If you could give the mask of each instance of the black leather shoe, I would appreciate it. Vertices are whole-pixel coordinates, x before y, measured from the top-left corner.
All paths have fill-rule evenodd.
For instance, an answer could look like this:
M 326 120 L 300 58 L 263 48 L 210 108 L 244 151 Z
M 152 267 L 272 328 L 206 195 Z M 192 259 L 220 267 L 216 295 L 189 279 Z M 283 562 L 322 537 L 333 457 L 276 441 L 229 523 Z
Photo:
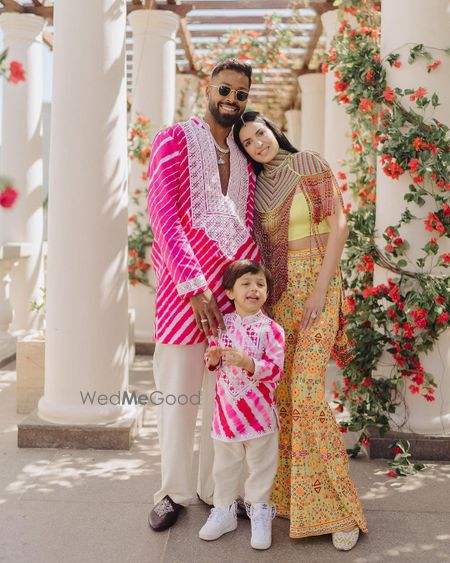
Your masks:
M 150 512 L 148 521 L 151 528 L 156 531 L 162 531 L 172 526 L 177 520 L 180 511 L 183 507 L 172 500 L 170 496 L 166 495 L 162 500 L 158 502 Z

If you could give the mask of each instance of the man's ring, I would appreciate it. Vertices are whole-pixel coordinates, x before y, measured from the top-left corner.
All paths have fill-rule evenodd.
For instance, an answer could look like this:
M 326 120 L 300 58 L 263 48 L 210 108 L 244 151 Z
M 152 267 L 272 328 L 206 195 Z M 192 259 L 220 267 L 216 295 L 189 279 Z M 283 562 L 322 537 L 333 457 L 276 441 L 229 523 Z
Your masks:
M 317 313 L 315 312 L 314 311 L 311 315 L 311 316 L 313 319 L 317 318 Z
M 208 323 L 208 319 L 201 319 L 201 323 Z

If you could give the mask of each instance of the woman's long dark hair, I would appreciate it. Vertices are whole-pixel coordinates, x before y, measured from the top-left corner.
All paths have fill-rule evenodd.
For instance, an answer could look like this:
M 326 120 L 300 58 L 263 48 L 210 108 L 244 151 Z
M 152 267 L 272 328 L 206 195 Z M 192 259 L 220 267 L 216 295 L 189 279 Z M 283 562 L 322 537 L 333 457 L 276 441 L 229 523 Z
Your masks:
M 254 161 L 247 153 L 240 140 L 239 134 L 245 123 L 257 121 L 267 126 L 273 133 L 281 149 L 287 150 L 292 153 L 296 153 L 300 151 L 294 147 L 286 136 L 276 124 L 271 121 L 262 114 L 254 111 L 250 111 L 243 114 L 233 126 L 233 136 L 236 143 L 241 151 L 252 165 L 255 173 L 257 175 L 263 170 L 263 164 Z

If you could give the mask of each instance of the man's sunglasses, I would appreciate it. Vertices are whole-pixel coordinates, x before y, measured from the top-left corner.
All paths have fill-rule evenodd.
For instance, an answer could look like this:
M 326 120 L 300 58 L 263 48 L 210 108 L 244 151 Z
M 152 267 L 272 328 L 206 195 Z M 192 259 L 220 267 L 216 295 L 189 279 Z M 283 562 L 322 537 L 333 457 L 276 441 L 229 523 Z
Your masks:
M 232 92 L 234 92 L 238 101 L 243 102 L 247 100 L 249 95 L 249 93 L 245 91 L 241 90 L 236 90 L 229 87 L 230 86 L 222 85 L 218 86 L 214 85 L 210 85 L 211 87 L 216 88 L 217 88 L 219 93 L 222 97 L 226 97 Z

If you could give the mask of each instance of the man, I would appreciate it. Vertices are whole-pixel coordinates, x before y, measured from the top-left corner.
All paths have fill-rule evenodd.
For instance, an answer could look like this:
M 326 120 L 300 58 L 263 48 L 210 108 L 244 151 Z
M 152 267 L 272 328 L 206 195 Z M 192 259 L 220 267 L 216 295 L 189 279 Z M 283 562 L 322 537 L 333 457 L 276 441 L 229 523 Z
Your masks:
M 187 506 L 192 498 L 192 467 L 194 435 L 197 412 L 195 397 L 200 393 L 204 374 L 204 354 L 208 335 L 217 335 L 217 326 L 224 328 L 221 312 L 228 312 L 231 306 L 221 286 L 222 273 L 230 262 L 237 259 L 259 259 L 258 250 L 252 239 L 254 190 L 255 180 L 251 167 L 240 152 L 230 134 L 232 126 L 244 112 L 251 83 L 251 66 L 233 59 L 227 59 L 212 70 L 211 81 L 206 90 L 208 106 L 204 119 L 194 118 L 167 128 L 157 135 L 153 144 L 149 168 L 148 210 L 154 237 L 152 259 L 157 280 L 155 334 L 154 377 L 157 388 L 165 397 L 170 394 L 177 398 L 175 404 L 162 403 L 158 408 L 158 427 L 160 443 L 162 484 L 154 499 L 155 505 L 149 516 L 149 524 L 155 530 L 163 530 L 174 524 L 182 506 Z M 211 475 L 213 452 L 210 434 L 215 382 L 210 373 L 203 385 L 203 425 L 201 434 L 198 485 L 198 496 L 207 503 L 212 504 L 213 484 Z M 184 395 L 190 398 L 185 405 Z

